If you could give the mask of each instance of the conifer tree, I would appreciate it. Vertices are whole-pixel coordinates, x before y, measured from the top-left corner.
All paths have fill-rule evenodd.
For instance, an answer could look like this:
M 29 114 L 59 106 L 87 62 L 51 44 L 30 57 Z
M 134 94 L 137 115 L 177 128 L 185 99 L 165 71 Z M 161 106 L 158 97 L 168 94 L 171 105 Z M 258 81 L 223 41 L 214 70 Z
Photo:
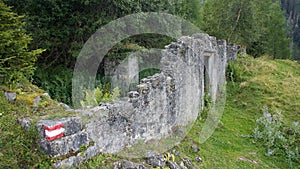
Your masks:
M 31 50 L 27 47 L 31 40 L 30 36 L 26 34 L 23 27 L 25 23 L 22 20 L 24 16 L 19 16 L 15 13 L 11 12 L 10 7 L 6 6 L 1 0 L 0 3 L 0 62 L 0 84 L 9 84 L 13 82 L 17 82 L 25 78 L 29 79 L 32 75 L 35 68 L 35 63 L 39 54 L 44 50 L 39 49 L 37 50 Z

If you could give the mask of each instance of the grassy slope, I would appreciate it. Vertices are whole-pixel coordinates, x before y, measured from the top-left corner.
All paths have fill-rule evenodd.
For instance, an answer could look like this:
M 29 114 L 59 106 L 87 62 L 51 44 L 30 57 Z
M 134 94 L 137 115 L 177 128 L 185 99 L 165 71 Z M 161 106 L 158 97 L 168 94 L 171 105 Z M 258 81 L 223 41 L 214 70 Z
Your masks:
M 41 153 L 35 141 L 38 140 L 38 134 L 36 130 L 35 125 L 32 125 L 30 129 L 26 131 L 18 124 L 17 119 L 19 118 L 30 117 L 33 124 L 40 119 L 49 119 L 59 117 L 73 116 L 76 114 L 69 112 L 65 112 L 62 107 L 57 106 L 57 102 L 52 100 L 47 97 L 43 97 L 38 106 L 35 107 L 27 105 L 26 103 L 31 103 L 33 100 L 32 95 L 40 95 L 44 92 L 32 85 L 27 83 L 24 88 L 22 94 L 18 95 L 16 103 L 12 104 L 7 101 L 4 97 L 4 92 L 0 90 L 0 168 L 49 168 L 51 165 L 50 159 L 45 155 Z M 17 102 L 23 102 L 22 104 Z
M 204 159 L 203 164 L 199 164 L 198 168 L 284 168 L 288 168 L 288 164 L 283 157 L 268 157 L 264 155 L 266 149 L 259 143 L 254 143 L 251 138 L 242 137 L 250 134 L 254 128 L 256 119 L 262 116 L 262 110 L 263 106 L 268 106 L 271 112 L 281 111 L 284 116 L 284 121 L 288 124 L 294 121 L 300 121 L 300 65 L 295 62 L 284 60 L 273 60 L 255 59 L 246 57 L 240 59 L 233 65 L 238 72 L 235 72 L 234 78 L 236 82 L 228 82 L 227 87 L 227 101 L 224 113 L 222 119 L 222 123 L 209 140 L 203 144 L 199 145 L 201 150 L 198 154 L 192 152 L 191 148 L 192 142 L 197 143 L 199 129 L 201 124 L 197 123 L 194 128 L 185 141 L 177 148 L 183 152 L 193 160 L 198 155 Z M 300 168 L 300 164 L 293 165 Z
M 266 157 L 264 147 L 259 143 L 255 143 L 249 138 L 242 137 L 245 135 L 250 135 L 255 125 L 255 120 L 262 115 L 261 110 L 263 106 L 269 106 L 271 112 L 280 111 L 285 115 L 285 120 L 288 124 L 293 121 L 300 121 L 300 65 L 292 61 L 278 60 L 270 60 L 246 58 L 242 58 L 232 66 L 238 71 L 234 72 L 234 82 L 228 82 L 227 87 L 227 102 L 222 119 L 222 123 L 205 144 L 198 144 L 199 134 L 203 122 L 197 121 L 194 127 L 182 143 L 175 148 L 182 153 L 181 157 L 187 157 L 200 168 L 288 168 L 288 164 L 283 157 Z M 35 144 L 32 140 L 35 138 L 33 130 L 25 133 L 22 128 L 17 125 L 16 118 L 40 114 L 47 112 L 56 114 L 61 111 L 59 108 L 48 105 L 44 105 L 38 108 L 11 105 L 3 98 L 3 92 L 0 92 L 0 119 L 0 168 L 14 167 L 21 166 L 27 168 L 34 166 L 39 166 L 40 168 L 49 167 L 50 161 L 46 156 L 40 154 Z M 80 168 L 110 168 L 112 162 L 118 160 L 118 156 L 105 155 L 101 155 L 83 164 Z M 200 147 L 200 152 L 194 153 L 192 147 L 195 144 Z M 203 163 L 198 163 L 194 161 L 197 156 L 203 157 Z M 177 156 L 175 160 L 181 160 Z

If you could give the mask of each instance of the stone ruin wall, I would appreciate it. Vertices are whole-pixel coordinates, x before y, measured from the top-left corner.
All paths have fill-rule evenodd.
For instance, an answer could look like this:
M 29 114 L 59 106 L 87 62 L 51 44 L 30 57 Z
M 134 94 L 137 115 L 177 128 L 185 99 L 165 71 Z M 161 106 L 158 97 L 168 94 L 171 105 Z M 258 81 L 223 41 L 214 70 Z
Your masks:
M 222 92 L 222 88 L 225 84 L 225 73 L 227 61 L 236 59 L 236 45 L 227 45 L 225 40 L 218 41 L 213 37 L 203 34 L 196 34 L 190 37 L 181 37 L 178 41 L 168 45 L 162 53 L 162 57 L 160 60 L 160 67 L 161 73 L 159 73 L 144 79 L 137 85 L 137 90 L 129 92 L 128 97 L 116 101 L 112 103 L 103 103 L 99 106 L 88 109 L 76 110 L 82 117 L 70 117 L 61 119 L 45 120 L 41 120 L 37 124 L 41 139 L 40 143 L 43 150 L 52 157 L 64 156 L 73 152 L 74 155 L 56 162 L 54 166 L 59 168 L 75 166 L 101 152 L 106 153 L 118 153 L 126 147 L 134 144 L 141 140 L 145 142 L 149 140 L 158 139 L 166 137 L 172 133 L 176 127 L 187 126 L 197 118 L 200 110 L 204 108 L 204 102 L 205 90 L 207 90 L 211 96 L 213 103 L 217 100 L 219 92 Z M 64 125 L 65 133 L 62 138 L 50 142 L 45 139 L 44 126 L 54 125 L 59 123 Z M 79 152 L 80 147 L 84 144 L 89 145 L 85 151 Z M 186 134 L 183 129 L 180 134 Z M 86 121 L 83 125 L 82 118 Z

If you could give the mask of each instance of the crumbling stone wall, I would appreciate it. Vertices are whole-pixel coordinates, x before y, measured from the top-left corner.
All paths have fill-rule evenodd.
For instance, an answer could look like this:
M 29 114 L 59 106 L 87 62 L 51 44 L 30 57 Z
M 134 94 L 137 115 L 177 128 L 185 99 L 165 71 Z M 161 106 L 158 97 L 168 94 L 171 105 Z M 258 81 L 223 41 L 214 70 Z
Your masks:
M 169 45 L 162 52 L 160 63 L 161 73 L 159 73 L 144 79 L 137 86 L 137 90 L 129 92 L 128 96 L 112 103 L 101 103 L 98 107 L 82 110 L 76 110 L 87 122 L 83 126 L 79 116 L 65 124 L 65 126 L 76 126 L 76 133 L 72 127 L 66 127 L 65 136 L 59 139 L 49 142 L 44 139 L 44 125 L 62 123 L 66 119 L 56 119 L 49 121 L 39 121 L 38 126 L 39 132 L 41 136 L 41 143 L 42 149 L 52 157 L 64 156 L 71 151 L 78 151 L 83 144 L 89 145 L 86 150 L 68 158 L 57 161 L 55 167 L 68 167 L 77 165 L 84 160 L 90 158 L 100 152 L 109 153 L 116 153 L 131 145 L 135 144 L 141 141 L 144 142 L 167 137 L 177 132 L 182 135 L 186 134 L 185 126 L 188 126 L 198 117 L 200 110 L 204 108 L 204 101 L 205 89 L 210 93 L 213 102 L 216 101 L 225 84 L 225 73 L 227 60 L 232 60 L 236 58 L 236 49 L 234 45 L 227 46 L 225 40 L 218 41 L 213 37 L 206 34 L 196 34 L 190 37 L 182 37 L 176 42 Z

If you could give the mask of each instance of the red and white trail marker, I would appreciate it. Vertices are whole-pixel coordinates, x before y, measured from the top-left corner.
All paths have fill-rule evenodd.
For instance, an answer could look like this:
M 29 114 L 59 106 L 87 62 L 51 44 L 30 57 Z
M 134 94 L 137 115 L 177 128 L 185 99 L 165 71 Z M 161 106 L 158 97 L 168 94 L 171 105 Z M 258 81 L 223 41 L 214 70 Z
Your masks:
M 61 138 L 64 134 L 65 129 L 63 128 L 63 124 L 56 124 L 58 125 L 50 126 L 44 126 L 46 138 L 48 141 L 52 141 L 56 139 Z

